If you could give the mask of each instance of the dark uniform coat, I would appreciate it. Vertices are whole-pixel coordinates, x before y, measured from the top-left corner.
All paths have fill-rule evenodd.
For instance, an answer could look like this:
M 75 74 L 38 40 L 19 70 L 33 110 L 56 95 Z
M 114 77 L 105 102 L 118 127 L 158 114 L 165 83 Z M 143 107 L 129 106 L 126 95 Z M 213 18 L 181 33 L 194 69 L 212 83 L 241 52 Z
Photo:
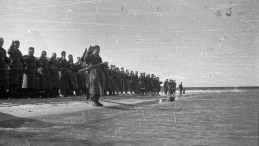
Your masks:
M 10 80 L 9 80 L 11 85 L 15 85 L 15 87 L 13 87 L 13 90 L 15 90 L 15 92 L 20 89 L 22 88 L 23 78 L 23 58 L 22 54 L 19 49 L 15 49 L 14 46 L 11 46 L 8 50 L 9 57 L 11 61 L 10 68 L 10 75 L 9 73 Z
M 67 63 L 68 73 L 69 85 L 70 89 L 78 89 L 78 85 L 77 76 L 75 70 L 75 66 L 73 62 L 72 61 L 68 61 Z
M 43 65 L 38 61 L 36 57 L 31 55 L 26 55 L 24 56 L 23 56 L 25 67 L 23 79 L 23 83 L 22 88 L 35 89 L 40 89 L 39 77 L 38 70 L 39 67 Z
M 146 86 L 145 77 L 141 75 L 139 78 L 139 81 L 140 89 L 146 89 Z
M 94 95 L 103 95 L 103 93 L 104 85 L 102 79 L 103 75 L 102 67 L 100 66 L 95 66 L 97 67 L 93 67 L 89 72 L 89 91 L 91 96 Z M 99 55 L 87 54 L 85 58 L 86 63 L 90 65 L 95 65 L 100 64 L 102 63 L 102 59 Z
M 80 89 L 81 90 L 86 88 L 84 81 L 85 81 L 83 76 L 81 73 L 80 75 L 78 71 L 82 69 L 83 69 L 82 64 L 81 62 L 77 62 L 76 64 L 75 62 L 75 70 L 77 74 L 78 89 Z
M 45 57 L 40 57 L 39 60 L 40 61 L 42 65 L 41 67 L 43 68 L 42 73 L 41 75 L 39 72 L 40 84 L 40 89 L 43 90 L 51 90 L 52 88 L 52 83 L 51 81 L 49 69 L 50 67 L 49 63 L 46 57 L 44 58 Z
M 10 62 L 9 58 L 6 55 L 6 50 L 1 47 L 0 48 L 0 90 L 9 90 L 10 86 L 9 81 L 9 72 L 8 65 Z
M 49 60 L 50 70 L 49 68 L 50 76 L 53 90 L 54 89 L 58 89 L 60 88 L 59 73 L 58 66 L 58 62 L 56 58 L 55 57 L 51 57 Z
M 59 58 L 58 61 L 59 74 L 60 84 L 60 89 L 69 89 L 68 73 L 67 64 L 67 60 L 64 58 Z

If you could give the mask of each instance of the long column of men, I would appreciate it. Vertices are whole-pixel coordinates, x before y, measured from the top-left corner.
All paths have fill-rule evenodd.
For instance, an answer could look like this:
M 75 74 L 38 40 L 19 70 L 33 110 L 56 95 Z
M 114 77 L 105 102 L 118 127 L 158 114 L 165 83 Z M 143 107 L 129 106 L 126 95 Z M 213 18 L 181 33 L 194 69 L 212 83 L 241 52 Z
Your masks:
M 81 95 L 86 95 L 88 100 L 90 100 L 94 106 L 104 106 L 99 102 L 99 98 L 103 95 L 131 95 L 148 96 L 159 95 L 161 82 L 159 81 L 159 77 L 157 77 L 153 74 L 140 73 L 140 77 L 137 70 L 134 72 L 127 69 L 117 67 L 114 65 L 108 65 L 108 62 L 103 62 L 101 57 L 99 56 L 100 48 L 99 46 L 91 46 L 85 49 L 82 56 L 77 58 L 75 63 L 73 59 L 73 55 L 68 55 L 68 61 L 66 58 L 66 51 L 61 52 L 61 57 L 57 57 L 57 54 L 53 52 L 50 58 L 47 57 L 47 52 L 43 50 L 40 57 L 35 57 L 34 54 L 35 48 L 31 47 L 28 50 L 28 54 L 23 55 L 19 49 L 20 43 L 18 40 L 12 42 L 11 46 L 7 51 L 2 47 L 4 43 L 4 39 L 0 37 L 0 99 L 23 98 L 46 98 L 61 97 Z M 8 52 L 9 57 L 6 56 Z

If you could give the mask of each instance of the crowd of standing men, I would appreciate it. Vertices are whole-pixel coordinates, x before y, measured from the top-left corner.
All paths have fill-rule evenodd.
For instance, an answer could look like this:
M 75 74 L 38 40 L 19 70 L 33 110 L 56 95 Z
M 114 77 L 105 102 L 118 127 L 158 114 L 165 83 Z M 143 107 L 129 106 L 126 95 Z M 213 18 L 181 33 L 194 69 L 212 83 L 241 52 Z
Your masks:
M 176 80 L 168 79 L 170 80 L 166 79 L 163 86 L 163 91 L 165 94 L 166 95 L 174 95 L 176 94 L 176 90 L 177 86 Z M 183 87 L 182 82 L 181 82 L 178 87 L 180 92 L 180 95 L 182 95 L 182 93 L 185 94 L 185 89 Z
M 73 60 L 73 55 L 68 55 L 68 61 L 66 58 L 66 51 L 61 51 L 61 57 L 57 57 L 57 54 L 53 52 L 50 58 L 47 57 L 47 51 L 42 51 L 40 57 L 35 57 L 34 54 L 35 48 L 29 47 L 27 55 L 23 55 L 19 49 L 20 43 L 19 41 L 12 41 L 10 48 L 6 51 L 3 47 L 4 39 L 0 37 L 0 98 L 22 98 L 53 97 L 63 97 L 75 95 L 80 95 L 84 94 L 87 95 L 87 99 L 91 100 L 93 105 L 98 106 L 102 106 L 98 99 L 103 95 L 114 95 L 118 94 L 125 95 L 131 94 L 140 95 L 158 95 L 160 90 L 160 84 L 159 77 L 157 77 L 153 74 L 149 75 L 141 72 L 139 76 L 137 71 L 135 72 L 118 68 L 114 65 L 109 66 L 108 62 L 103 62 L 101 57 L 99 56 L 100 48 L 99 46 L 91 46 L 85 49 L 82 56 L 77 58 L 77 62 L 75 64 Z M 6 56 L 8 52 L 9 57 Z

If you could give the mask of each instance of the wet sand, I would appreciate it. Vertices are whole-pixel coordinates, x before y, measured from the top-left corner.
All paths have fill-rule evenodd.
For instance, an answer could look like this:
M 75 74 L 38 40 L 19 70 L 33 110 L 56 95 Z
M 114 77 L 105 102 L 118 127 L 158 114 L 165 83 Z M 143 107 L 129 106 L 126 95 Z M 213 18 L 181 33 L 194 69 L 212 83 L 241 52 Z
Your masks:
M 78 146 L 82 145 L 123 146 L 132 145 L 137 146 L 142 145 L 153 146 L 172 145 L 205 145 L 228 145 L 226 146 L 246 145 L 250 146 L 258 144 L 258 107 L 259 103 L 258 99 L 259 91 L 250 91 L 248 92 L 218 92 L 189 94 L 186 96 L 182 96 L 179 100 L 172 102 L 166 102 L 159 104 L 158 100 L 166 97 L 144 97 L 124 96 L 108 97 L 103 98 L 103 102 L 106 107 L 94 107 L 86 103 L 84 97 L 74 97 L 62 99 L 41 99 L 9 100 L 0 100 L 0 145 L 20 145 L 24 146 L 33 145 L 57 146 L 72 145 Z

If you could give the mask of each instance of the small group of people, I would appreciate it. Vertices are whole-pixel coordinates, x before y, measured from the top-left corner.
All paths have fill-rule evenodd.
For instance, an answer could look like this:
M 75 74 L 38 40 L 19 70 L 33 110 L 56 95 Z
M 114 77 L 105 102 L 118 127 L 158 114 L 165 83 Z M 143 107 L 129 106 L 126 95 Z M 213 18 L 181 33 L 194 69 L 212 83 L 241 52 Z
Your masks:
M 176 90 L 177 86 L 176 80 L 168 79 L 166 79 L 163 85 L 163 91 L 165 94 L 166 95 L 174 95 L 176 94 Z M 180 92 L 180 95 L 185 94 L 185 89 L 183 87 L 182 82 L 181 82 L 178 87 Z
M 103 62 L 99 54 L 101 48 L 97 45 L 85 49 L 81 57 L 77 57 L 77 61 L 74 64 L 73 55 L 68 55 L 68 61 L 66 58 L 66 51 L 61 51 L 61 57 L 57 57 L 57 54 L 53 52 L 50 58 L 47 57 L 47 51 L 42 51 L 40 57 L 34 57 L 35 48 L 29 47 L 27 55 L 23 55 L 19 49 L 20 43 L 18 40 L 12 42 L 10 48 L 6 51 L 3 47 L 4 39 L 0 37 L 0 98 L 26 98 L 33 97 L 31 98 L 41 97 L 62 97 L 85 94 L 88 100 L 91 100 L 93 105 L 98 106 L 104 106 L 99 102 L 99 98 L 103 95 L 117 95 L 115 94 L 126 95 L 132 94 L 139 95 L 159 95 L 161 81 L 160 83 L 159 78 L 153 74 L 149 75 L 141 72 L 139 77 L 138 75 L 138 71 L 135 72 L 127 70 L 124 71 L 123 67 L 120 69 L 114 65 L 108 65 L 108 62 Z

